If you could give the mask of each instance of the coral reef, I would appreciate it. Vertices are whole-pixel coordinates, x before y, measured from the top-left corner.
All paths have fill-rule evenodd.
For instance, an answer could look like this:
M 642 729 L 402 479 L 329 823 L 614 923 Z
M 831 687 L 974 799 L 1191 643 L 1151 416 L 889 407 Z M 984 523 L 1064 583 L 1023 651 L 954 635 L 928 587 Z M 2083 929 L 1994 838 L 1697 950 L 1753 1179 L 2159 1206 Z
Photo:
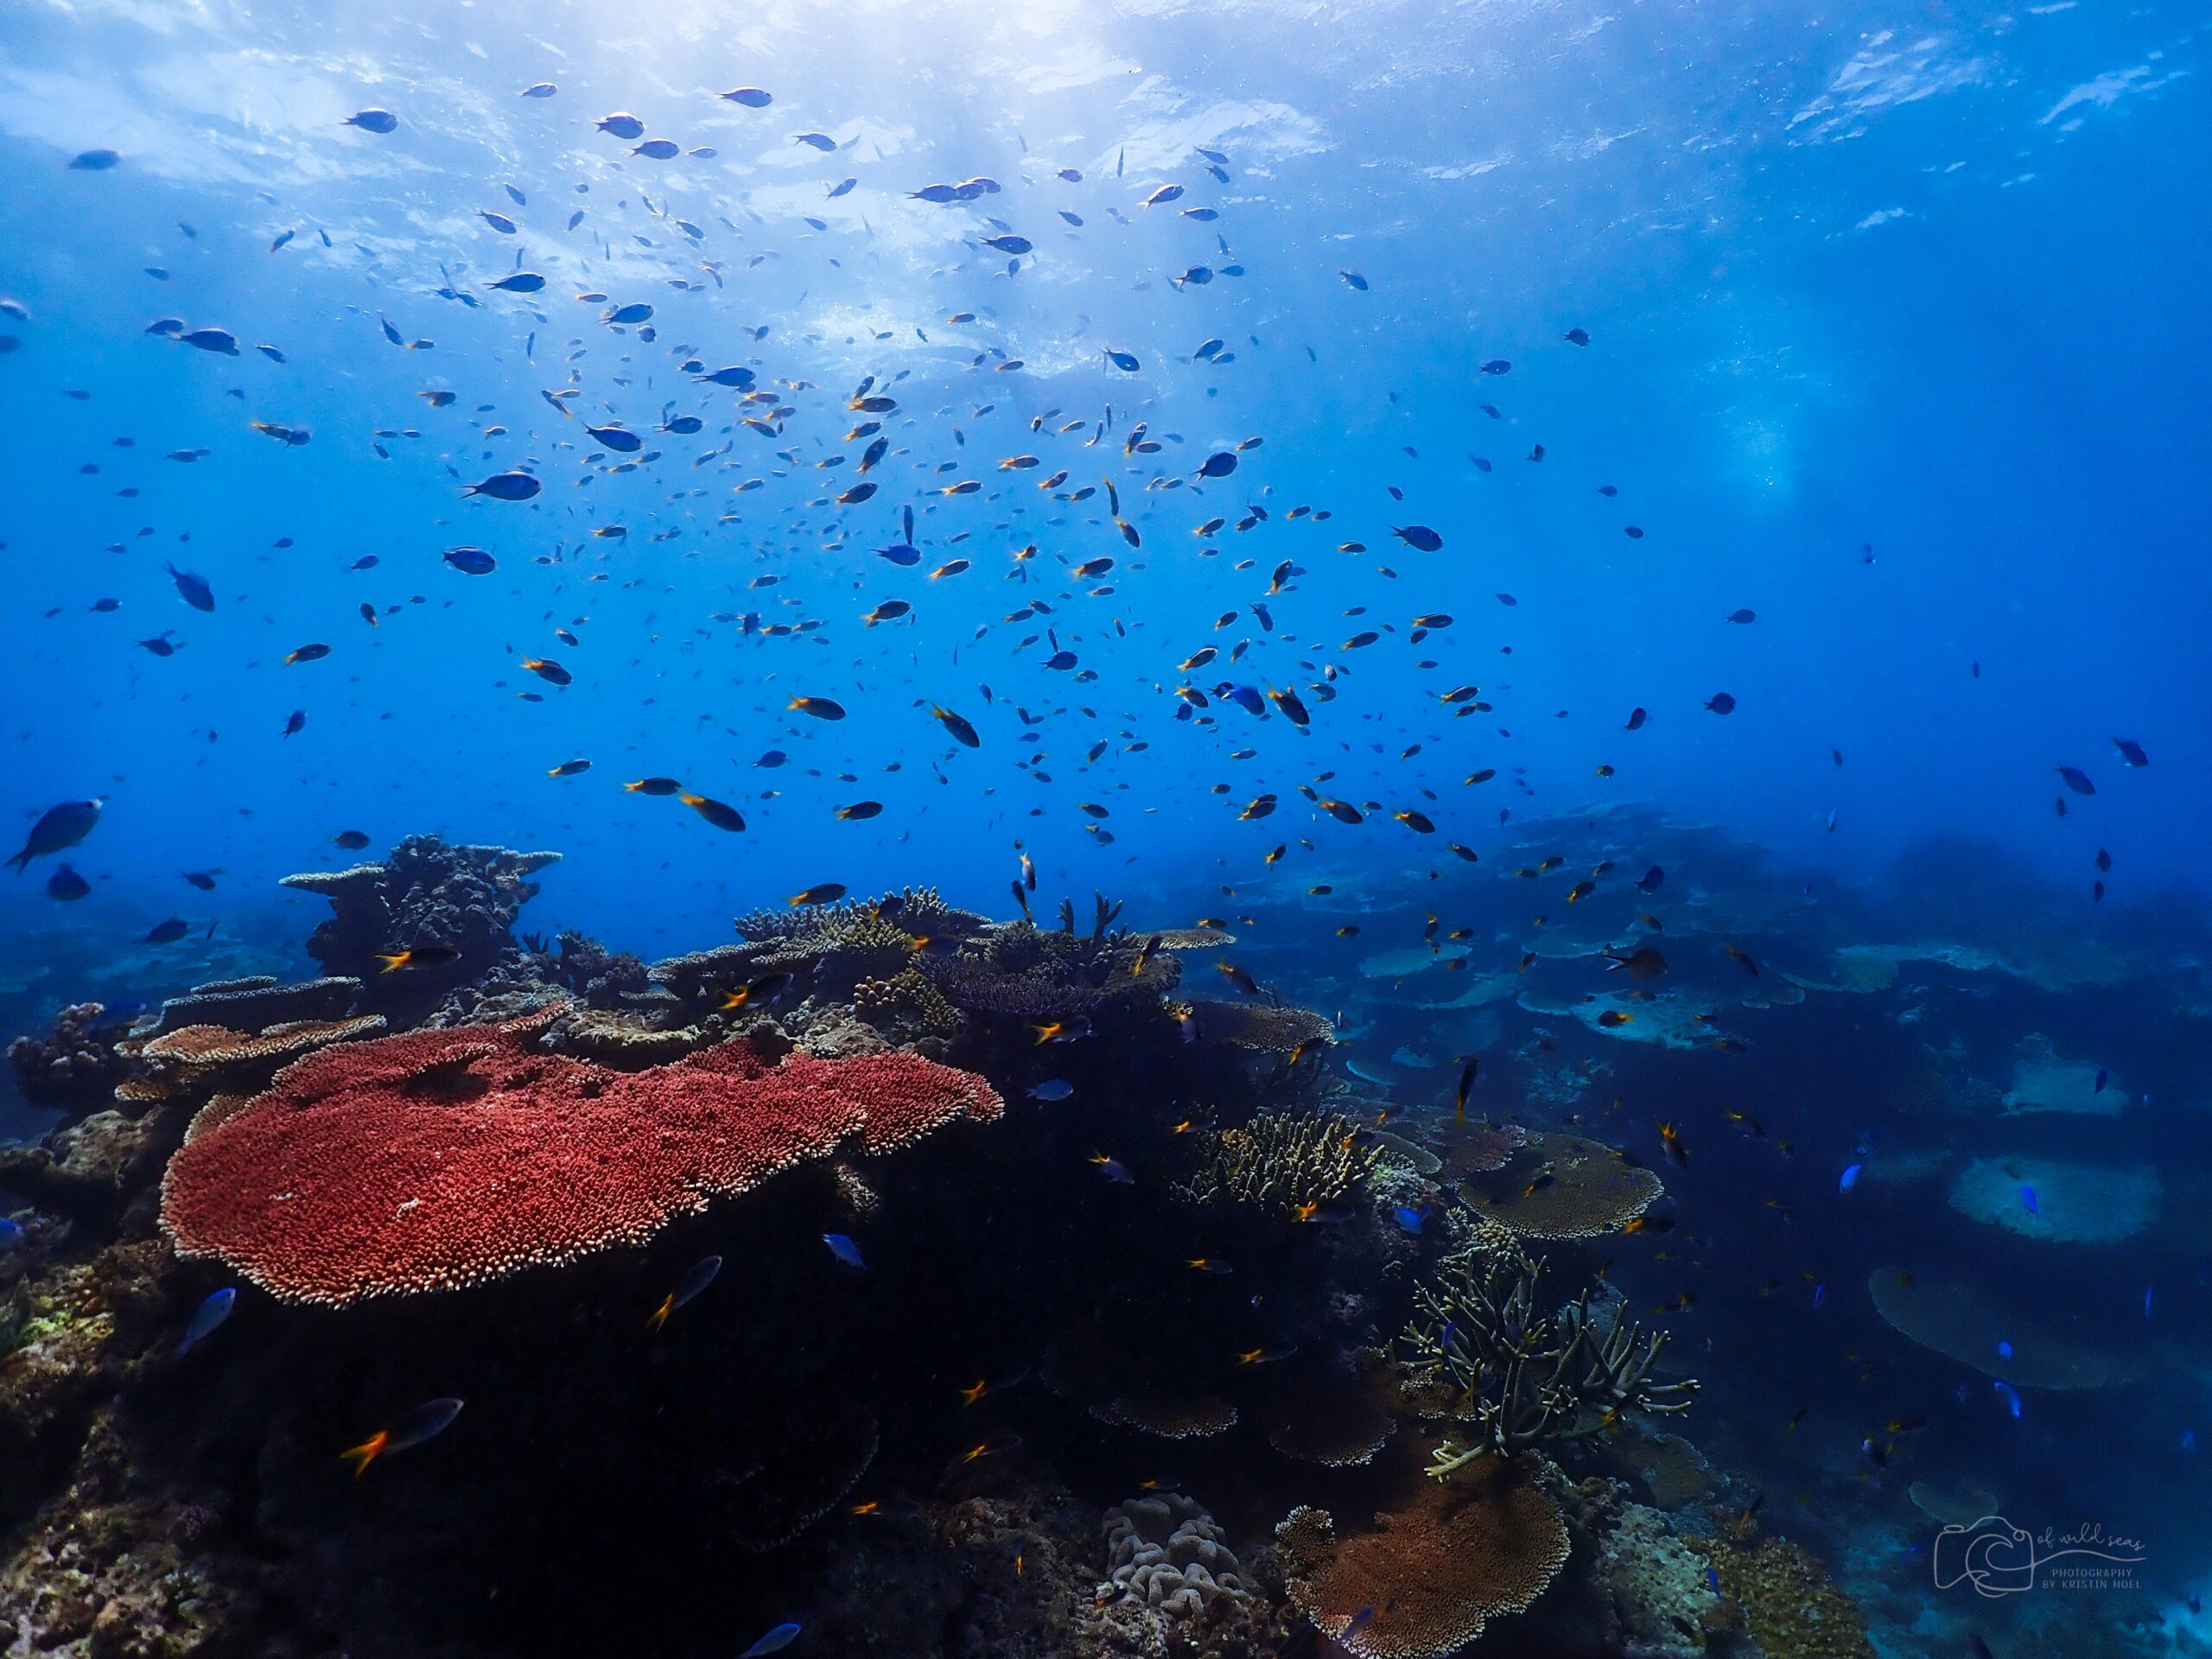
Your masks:
M 311 932 L 306 948 L 327 975 L 359 977 L 364 982 L 362 996 L 371 1007 L 389 1013 L 409 1007 L 420 1015 L 452 986 L 474 980 L 517 947 L 512 930 L 521 906 L 540 891 L 531 876 L 561 858 L 557 852 L 518 852 L 495 847 L 448 844 L 435 835 L 403 839 L 381 863 L 365 863 L 335 872 L 312 872 L 283 877 L 282 886 L 324 896 L 334 912 Z M 391 973 L 381 957 L 432 946 L 455 954 L 442 961 L 410 964 Z
M 1313 1219 L 1320 1206 L 1340 1199 L 1372 1177 L 1382 1156 L 1382 1148 L 1363 1137 L 1350 1120 L 1338 1114 L 1299 1115 L 1269 1112 L 1256 1116 L 1249 1125 L 1203 1136 L 1196 1150 L 1199 1163 L 1175 1189 L 1176 1196 L 1198 1204 L 1231 1202 L 1261 1208 L 1293 1219 Z
M 1867 1287 L 1877 1311 L 1891 1326 L 1924 1347 L 2014 1386 L 2063 1389 L 2102 1388 L 2134 1381 L 2148 1369 L 2149 1357 L 2137 1345 L 2097 1342 L 2091 1335 L 2038 1306 L 2031 1286 L 2004 1286 L 2015 1299 L 1961 1278 L 1933 1278 L 1896 1267 L 1882 1267 L 1871 1274 Z
M 642 959 L 630 953 L 611 951 L 597 941 L 573 931 L 563 931 L 557 937 L 552 955 L 534 951 L 545 963 L 544 977 L 574 994 L 588 1009 L 611 1011 L 625 1007 L 626 999 L 648 989 L 648 968 Z
M 2158 1215 L 2162 1190 L 2156 1171 L 2147 1166 L 2116 1166 L 2023 1157 L 1974 1159 L 1959 1175 L 1950 1193 L 1950 1206 L 1963 1216 L 2027 1237 L 2056 1243 L 2112 1243 L 2132 1237 L 2147 1229 Z
M 272 1026 L 337 1020 L 346 1014 L 363 988 L 360 980 L 340 975 L 289 983 L 270 975 L 200 983 L 183 995 L 167 1000 L 147 1034 L 158 1035 L 190 1025 L 213 1025 L 237 1031 L 264 1031 Z
M 1132 1499 L 1106 1510 L 1103 1516 L 1109 1582 L 1099 1586 L 1102 1598 L 1110 1593 L 1137 1599 L 1172 1621 L 1202 1618 L 1218 1598 L 1249 1601 L 1242 1584 L 1240 1562 L 1224 1540 L 1222 1529 L 1202 1505 L 1178 1493 L 1163 1492 Z
M 279 1298 L 342 1306 L 367 1298 L 453 1288 L 645 1240 L 711 1196 L 734 1196 L 807 1159 L 825 1159 L 849 1140 L 870 1154 L 896 1150 L 956 1116 L 996 1117 L 1001 1100 L 982 1079 L 904 1053 L 830 1062 L 794 1056 L 772 1065 L 747 1044 L 732 1043 L 675 1065 L 626 1074 L 537 1052 L 530 1042 L 550 1020 L 543 1015 L 498 1027 L 410 1033 L 322 1051 L 283 1070 L 268 1091 L 191 1140 L 169 1166 L 163 1183 L 162 1224 L 182 1255 L 218 1256 Z
M 197 1090 L 251 1091 L 266 1084 L 283 1065 L 321 1048 L 382 1034 L 388 1028 L 385 1015 L 374 1014 L 296 1021 L 245 1032 L 209 1023 L 175 1027 L 137 1045 L 137 1057 L 155 1081 L 173 1093 Z
M 85 1110 L 106 1103 L 130 1068 L 127 1058 L 118 1052 L 117 1044 L 128 1032 L 128 1021 L 105 1021 L 105 1006 L 93 1001 L 68 1005 L 60 1010 L 47 1036 L 20 1035 L 9 1044 L 8 1058 L 16 1085 L 25 1098 L 43 1104 Z
M 1569 1240 L 1612 1233 L 1642 1215 L 1665 1191 L 1655 1172 L 1627 1162 L 1618 1151 L 1600 1142 L 1566 1133 L 1529 1133 L 1520 1150 L 1491 1173 L 1468 1173 L 1461 1177 L 1461 1190 L 1486 1217 L 1525 1236 L 1544 1240 Z
M 1535 1484 L 1531 1469 L 1517 1460 L 1488 1459 L 1476 1470 L 1449 1482 L 1422 1482 L 1394 1507 L 1376 1515 L 1374 1529 L 1341 1537 L 1328 1510 L 1296 1507 L 1276 1530 L 1292 1602 L 1316 1626 L 1361 1659 L 1440 1659 L 1476 1639 L 1501 1614 L 1526 1611 L 1569 1557 L 1570 1540 L 1559 1508 Z
M 1693 1538 L 1685 1544 L 1711 1564 L 1722 1593 L 1740 1605 L 1750 1633 L 1763 1652 L 1800 1659 L 1872 1659 L 1875 1653 L 1854 1604 L 1830 1583 L 1817 1564 L 1801 1548 L 1783 1539 L 1766 1536 L 1746 1547 L 1718 1538 Z
M 1445 1475 L 1474 1459 L 1590 1436 L 1628 1412 L 1678 1413 L 1689 1408 L 1695 1382 L 1656 1382 L 1650 1375 L 1667 1338 L 1599 1308 L 1587 1291 L 1554 1310 L 1542 1286 L 1543 1262 L 1528 1254 L 1511 1233 L 1493 1225 L 1478 1228 L 1468 1245 L 1441 1260 L 1434 1280 L 1414 1292 L 1418 1313 L 1398 1342 L 1410 1399 L 1478 1427 L 1476 1444 L 1464 1450 L 1447 1441 L 1438 1449 L 1432 1474 Z

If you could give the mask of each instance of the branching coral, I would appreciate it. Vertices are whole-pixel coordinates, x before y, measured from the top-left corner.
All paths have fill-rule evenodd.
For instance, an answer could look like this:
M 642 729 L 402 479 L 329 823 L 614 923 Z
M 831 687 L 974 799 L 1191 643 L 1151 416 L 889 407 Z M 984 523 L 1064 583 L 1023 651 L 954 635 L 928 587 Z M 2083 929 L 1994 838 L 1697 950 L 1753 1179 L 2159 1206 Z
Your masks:
M 1415 1289 L 1416 1316 L 1399 1339 L 1399 1354 L 1408 1368 L 1408 1394 L 1478 1427 L 1475 1442 L 1463 1449 L 1448 1440 L 1439 1447 L 1430 1473 L 1441 1478 L 1487 1454 L 1503 1454 L 1594 1434 L 1626 1411 L 1674 1413 L 1688 1409 L 1696 1389 L 1695 1382 L 1657 1382 L 1650 1374 L 1667 1339 L 1618 1317 L 1606 1320 L 1586 1292 L 1562 1308 L 1551 1309 L 1542 1287 L 1543 1265 L 1503 1229 L 1478 1226 L 1470 1246 L 1442 1258 L 1434 1281 Z
M 1350 1120 L 1336 1114 L 1301 1115 L 1262 1112 L 1247 1126 L 1208 1135 L 1200 1142 L 1201 1164 L 1173 1191 L 1178 1197 L 1194 1203 L 1231 1202 L 1255 1206 L 1294 1218 L 1310 1218 L 1318 1207 L 1344 1197 L 1372 1176 L 1382 1156 L 1382 1148 L 1366 1141 Z

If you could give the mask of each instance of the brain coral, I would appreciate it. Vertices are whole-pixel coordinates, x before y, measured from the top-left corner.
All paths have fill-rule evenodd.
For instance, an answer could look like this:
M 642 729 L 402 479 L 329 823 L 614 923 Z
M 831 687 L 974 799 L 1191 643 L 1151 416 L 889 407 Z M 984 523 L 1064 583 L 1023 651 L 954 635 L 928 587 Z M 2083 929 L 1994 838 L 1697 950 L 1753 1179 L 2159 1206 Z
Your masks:
M 744 1042 L 727 1044 L 675 1065 L 624 1074 L 531 1046 L 555 1010 L 500 1026 L 424 1031 L 324 1049 L 281 1071 L 268 1090 L 189 1138 L 164 1176 L 162 1223 L 182 1255 L 219 1257 L 281 1299 L 337 1305 L 467 1286 L 650 1237 L 671 1219 L 847 1145 L 868 1154 L 896 1150 L 955 1117 L 996 1118 L 1001 1098 L 982 1078 L 902 1052 L 831 1062 L 796 1055 L 773 1065 Z

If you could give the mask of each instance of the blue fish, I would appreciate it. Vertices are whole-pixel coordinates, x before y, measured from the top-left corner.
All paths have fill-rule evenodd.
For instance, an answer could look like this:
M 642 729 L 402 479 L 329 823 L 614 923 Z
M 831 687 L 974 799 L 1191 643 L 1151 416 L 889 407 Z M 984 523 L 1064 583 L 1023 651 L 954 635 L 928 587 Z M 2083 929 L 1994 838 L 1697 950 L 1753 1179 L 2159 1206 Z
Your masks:
M 2007 1339 L 2000 1339 L 1996 1345 L 1996 1351 L 2000 1357 L 2009 1360 L 2015 1357 L 2012 1344 Z
M 21 1224 L 10 1218 L 0 1217 L 0 1253 L 5 1253 L 21 1245 L 28 1236 Z
M 1392 1213 L 1396 1224 L 1408 1233 L 1418 1236 L 1422 1230 L 1424 1217 L 1422 1211 L 1401 1205 L 1394 1207 Z
M 2021 1417 L 2023 1410 L 2021 1400 L 2016 1389 L 2010 1384 L 2001 1380 L 1994 1380 L 1993 1388 L 2005 1402 L 2011 1415 L 2016 1419 Z
M 1839 1192 L 1847 1192 L 1854 1187 L 1863 1169 L 1863 1164 L 1853 1163 L 1842 1172 L 1839 1184 Z
M 2023 1185 L 2019 1189 L 2019 1195 L 2024 1206 L 2030 1213 L 2040 1215 L 2035 1189 L 2031 1185 Z
M 212 612 L 216 607 L 210 585 L 203 576 L 177 569 L 173 563 L 167 567 L 179 594 L 189 606 L 203 612 Z
M 1812 1302 L 1813 1307 L 1816 1309 L 1822 1306 L 1827 1290 L 1826 1281 L 1815 1281 Z
M 823 1235 L 823 1240 L 836 1258 L 846 1266 L 857 1269 L 864 1269 L 867 1265 L 856 1243 L 848 1236 L 833 1233 Z
M 802 1626 L 797 1623 L 788 1622 L 772 1628 L 740 1656 L 738 1659 L 762 1659 L 766 1656 L 778 1652 L 786 1647 L 801 1633 Z
M 1026 1091 L 1027 1097 L 1048 1103 L 1063 1101 L 1070 1097 L 1075 1092 L 1073 1084 L 1063 1079 L 1051 1078 L 1033 1086 Z
M 1250 685 L 1236 685 L 1230 688 L 1223 695 L 1255 717 L 1265 713 L 1265 699 L 1257 688 Z
M 2143 1313 L 2145 1319 L 2152 1318 L 2154 1291 L 2154 1287 L 2146 1287 L 2143 1298 Z
M 2196 1449 L 2196 1439 L 2194 1429 L 2184 1430 L 2178 1443 L 2181 1450 L 2192 1452 Z
M 176 1357 L 181 1357 L 204 1339 L 214 1333 L 230 1317 L 238 1295 L 234 1287 L 226 1287 L 211 1294 L 194 1313 L 175 1351 Z

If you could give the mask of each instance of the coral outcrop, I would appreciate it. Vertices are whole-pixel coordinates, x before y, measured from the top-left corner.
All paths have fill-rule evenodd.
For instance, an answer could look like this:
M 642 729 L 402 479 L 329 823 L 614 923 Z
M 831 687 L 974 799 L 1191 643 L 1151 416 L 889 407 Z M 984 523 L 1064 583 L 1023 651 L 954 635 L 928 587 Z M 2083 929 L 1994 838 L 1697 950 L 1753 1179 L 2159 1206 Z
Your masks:
M 117 1051 L 117 1042 L 128 1033 L 128 1021 L 110 1020 L 103 1004 L 93 1001 L 62 1007 L 47 1035 L 16 1037 L 8 1046 L 8 1058 L 16 1085 L 25 1098 L 42 1105 L 90 1109 L 106 1103 L 116 1084 L 128 1073 L 129 1061 Z
M 1206 1614 L 1217 1597 L 1246 1601 L 1238 1559 L 1228 1547 L 1220 1527 L 1201 1504 L 1179 1493 L 1165 1492 L 1134 1498 L 1105 1511 L 1103 1519 L 1109 1573 L 1100 1592 L 1135 1599 L 1172 1620 L 1194 1620 Z

